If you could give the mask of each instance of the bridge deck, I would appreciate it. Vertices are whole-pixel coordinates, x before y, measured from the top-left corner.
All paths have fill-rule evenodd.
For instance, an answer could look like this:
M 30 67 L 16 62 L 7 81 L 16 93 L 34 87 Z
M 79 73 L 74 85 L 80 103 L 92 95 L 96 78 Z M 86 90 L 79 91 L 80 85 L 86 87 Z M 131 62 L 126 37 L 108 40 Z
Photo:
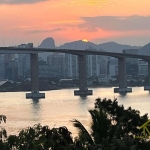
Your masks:
M 121 58 L 140 58 L 146 60 L 150 60 L 150 56 L 146 55 L 131 54 L 123 53 L 119 53 L 109 52 L 93 50 L 77 50 L 61 49 L 54 49 L 38 48 L 22 48 L 6 47 L 0 47 L 0 54 L 8 54 L 6 53 L 13 54 L 28 54 L 35 53 L 50 52 L 63 53 L 67 53 L 77 55 L 98 55 L 109 56 L 117 58 L 123 57 Z

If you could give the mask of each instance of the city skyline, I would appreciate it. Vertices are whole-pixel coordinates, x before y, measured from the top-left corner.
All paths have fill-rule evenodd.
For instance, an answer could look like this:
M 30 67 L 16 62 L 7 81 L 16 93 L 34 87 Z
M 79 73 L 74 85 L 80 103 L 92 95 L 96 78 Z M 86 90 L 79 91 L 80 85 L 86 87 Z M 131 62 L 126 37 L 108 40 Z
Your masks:
M 22 43 L 27 43 L 32 42 L 36 47 L 47 37 L 54 37 L 57 47 L 67 42 L 75 41 L 85 39 L 97 44 L 112 41 L 122 44 L 127 44 L 132 45 L 143 46 L 150 42 L 150 14 L 149 10 L 150 2 L 145 0 L 141 1 L 132 0 L 126 0 L 126 2 L 121 2 L 118 0 L 56 0 L 58 1 L 50 0 L 33 0 L 29 1 L 21 0 L 0 0 L 0 13 L 2 14 L 0 17 L 1 22 L 0 27 L 0 46 L 5 46 L 18 45 Z

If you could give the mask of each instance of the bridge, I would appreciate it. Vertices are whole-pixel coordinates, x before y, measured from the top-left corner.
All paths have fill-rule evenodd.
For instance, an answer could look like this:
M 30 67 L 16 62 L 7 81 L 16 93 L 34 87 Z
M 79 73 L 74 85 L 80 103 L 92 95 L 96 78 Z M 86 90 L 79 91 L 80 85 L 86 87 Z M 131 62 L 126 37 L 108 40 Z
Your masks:
M 114 57 L 118 59 L 118 70 L 119 84 L 119 88 L 115 88 L 114 91 L 115 92 L 132 92 L 132 88 L 128 88 L 127 86 L 126 79 L 126 58 L 138 58 L 143 59 L 143 60 L 148 62 L 148 86 L 146 86 L 145 85 L 144 90 L 150 90 L 150 56 L 144 55 L 121 53 L 107 52 L 103 51 L 91 50 L 79 50 L 59 49 L 55 49 L 35 48 L 24 48 L 4 47 L 0 47 L 0 54 L 30 54 L 31 77 L 31 93 L 28 93 L 26 94 L 26 98 L 43 98 L 45 97 L 45 93 L 39 93 L 39 78 L 38 73 L 39 75 L 38 68 L 38 54 L 44 52 L 45 52 L 66 53 L 76 55 L 78 56 L 79 72 L 79 90 L 75 90 L 74 93 L 74 95 L 78 95 L 83 96 L 88 95 L 92 95 L 92 90 L 88 90 L 87 86 L 86 69 L 86 55 L 98 55 L 109 56 Z

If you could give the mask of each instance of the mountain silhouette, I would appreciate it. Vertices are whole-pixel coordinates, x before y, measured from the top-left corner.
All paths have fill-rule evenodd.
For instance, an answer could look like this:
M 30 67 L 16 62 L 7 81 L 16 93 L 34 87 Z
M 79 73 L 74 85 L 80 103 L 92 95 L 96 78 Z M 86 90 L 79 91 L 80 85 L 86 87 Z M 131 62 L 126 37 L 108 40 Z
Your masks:
M 144 55 L 150 55 L 150 43 L 147 44 L 139 49 L 139 54 Z
M 95 44 L 91 42 L 84 42 L 81 40 L 77 40 L 79 41 L 75 41 L 67 43 L 66 43 L 58 47 L 58 48 L 63 49 L 67 49 L 78 50 L 93 49 L 97 49 L 97 44 Z
M 135 46 L 125 45 L 119 44 L 115 42 L 106 42 L 108 43 L 103 43 L 98 45 L 98 49 L 102 49 L 108 52 L 121 52 L 121 54 L 123 50 L 126 49 L 138 49 L 141 47 L 139 46 Z
M 38 48 L 50 48 L 55 49 L 55 42 L 53 38 L 51 37 L 47 37 L 49 38 L 44 39 L 41 43 Z M 53 53 L 45 52 L 44 53 L 40 53 L 39 56 L 40 57 L 44 60 L 47 60 L 47 56 L 51 55 Z
M 109 42 L 100 44 L 96 44 L 89 41 L 87 42 L 85 42 L 81 40 L 69 42 L 57 47 L 55 45 L 55 40 L 51 37 L 47 37 L 49 38 L 44 39 L 39 46 L 39 48 L 48 48 L 52 49 L 50 48 L 62 49 L 79 50 L 83 50 L 87 49 L 94 50 L 103 50 L 109 52 L 116 52 L 123 53 L 121 52 L 125 49 L 139 49 L 142 47 L 138 46 L 134 46 L 119 44 L 115 42 Z M 47 60 L 47 56 L 52 54 L 54 53 L 50 53 L 44 52 L 45 53 L 40 53 L 39 55 L 42 59 Z
M 53 38 L 51 37 L 47 37 L 49 38 L 44 39 L 39 46 L 39 48 L 55 48 L 55 42 Z
M 91 42 L 84 42 L 81 40 L 77 41 L 71 42 L 70 43 L 66 43 L 58 47 L 58 48 L 63 49 L 75 49 L 80 50 L 91 49 L 104 50 L 108 52 L 121 52 L 125 49 L 138 49 L 142 47 L 136 46 L 124 45 L 113 42 L 109 42 L 100 44 L 95 44 Z

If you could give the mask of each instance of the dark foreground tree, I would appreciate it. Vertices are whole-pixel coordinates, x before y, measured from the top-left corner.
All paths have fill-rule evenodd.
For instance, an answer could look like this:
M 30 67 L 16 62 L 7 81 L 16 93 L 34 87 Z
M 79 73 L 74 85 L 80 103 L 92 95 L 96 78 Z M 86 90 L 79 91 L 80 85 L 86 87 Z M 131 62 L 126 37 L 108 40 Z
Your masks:
M 70 133 L 66 127 L 53 128 L 51 129 L 47 126 L 43 126 L 39 124 L 38 124 L 31 128 L 31 127 L 20 131 L 18 136 L 14 135 L 9 136 L 8 138 L 8 142 L 10 149 L 11 147 L 15 147 L 19 150 L 56 150 L 60 150 L 71 149 L 72 145 L 73 145 L 73 141 L 71 135 L 71 131 Z
M 6 144 L 7 133 L 5 129 L 1 126 L 0 127 L 0 150 L 8 150 L 8 147 L 9 149 L 7 142 Z M 6 123 L 6 116 L 4 115 L 0 115 L 0 125 L 2 123 Z
M 77 120 L 73 120 L 74 126 L 78 128 L 79 130 L 79 135 L 78 142 L 80 142 L 82 146 L 89 148 L 90 148 L 92 144 L 95 148 L 99 148 L 102 150 L 121 150 L 119 149 L 126 150 L 143 150 L 148 149 L 146 148 L 150 146 L 150 142 L 146 139 L 142 138 L 135 138 L 140 135 L 141 135 L 142 131 L 138 128 L 143 124 L 148 121 L 148 115 L 146 114 L 142 116 L 140 116 L 140 112 L 138 110 L 132 109 L 130 106 L 128 109 L 124 109 L 123 105 L 118 105 L 117 99 L 113 100 L 107 99 L 100 100 L 102 99 L 98 98 L 95 103 L 95 108 L 92 110 L 88 110 L 91 115 L 92 120 L 91 129 L 91 133 L 89 134 L 88 132 L 81 123 Z

